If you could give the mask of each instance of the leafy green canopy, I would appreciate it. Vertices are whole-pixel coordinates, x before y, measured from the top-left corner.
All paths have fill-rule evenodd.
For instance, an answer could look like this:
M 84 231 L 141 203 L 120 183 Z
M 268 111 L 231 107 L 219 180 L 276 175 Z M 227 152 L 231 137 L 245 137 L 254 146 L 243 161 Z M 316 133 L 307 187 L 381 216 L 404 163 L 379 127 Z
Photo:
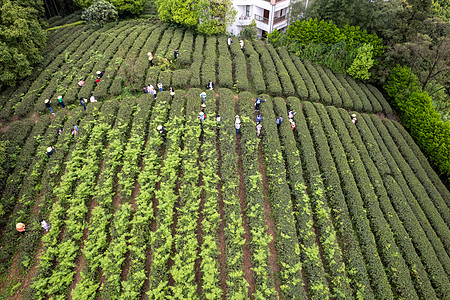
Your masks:
M 299 56 L 317 63 L 325 65 L 335 72 L 343 73 L 347 73 L 355 78 L 362 79 L 369 79 L 370 75 L 369 70 L 383 54 L 385 48 L 380 38 L 374 34 L 370 34 L 356 26 L 346 25 L 340 28 L 331 21 L 327 21 L 315 19 L 310 19 L 306 21 L 298 20 L 289 26 L 287 30 L 287 34 L 283 35 L 276 30 L 268 35 L 268 41 L 276 47 L 287 45 L 288 49 L 294 52 Z
M 119 14 L 138 14 L 142 12 L 143 8 L 143 0 L 108 0 L 108 2 L 112 4 L 115 8 Z M 85 9 L 93 5 L 93 1 L 91 0 L 74 0 L 74 3 L 81 8 Z
M 102 0 L 96 0 L 93 4 L 82 13 L 82 18 L 89 22 L 96 22 L 102 25 L 106 22 L 117 20 L 118 16 L 118 13 L 115 8 L 112 4 L 106 1 Z
M 31 74 L 34 65 L 42 60 L 42 52 L 46 43 L 47 37 L 45 32 L 42 28 L 38 18 L 42 9 L 42 2 L 38 1 L 34 3 L 30 3 L 30 6 L 24 6 L 9 0 L 0 0 L 0 88 L 6 85 L 13 85 L 19 80 Z
M 440 114 L 436 112 L 432 104 L 431 98 L 427 92 L 422 91 L 418 78 L 412 72 L 410 68 L 402 66 L 396 66 L 393 70 L 384 86 L 384 88 L 389 98 L 393 100 L 394 105 L 401 111 L 401 119 L 404 126 L 409 129 L 411 135 L 420 147 L 443 174 L 450 177 L 450 122 L 445 122 L 441 121 Z
M 193 2 L 194 1 L 180 0 L 156 0 L 156 4 L 158 8 L 159 17 L 162 21 L 175 23 L 189 27 L 193 27 L 200 32 L 207 34 L 215 34 L 226 33 L 226 28 L 233 23 L 237 12 L 234 8 L 231 0 L 201 0 Z

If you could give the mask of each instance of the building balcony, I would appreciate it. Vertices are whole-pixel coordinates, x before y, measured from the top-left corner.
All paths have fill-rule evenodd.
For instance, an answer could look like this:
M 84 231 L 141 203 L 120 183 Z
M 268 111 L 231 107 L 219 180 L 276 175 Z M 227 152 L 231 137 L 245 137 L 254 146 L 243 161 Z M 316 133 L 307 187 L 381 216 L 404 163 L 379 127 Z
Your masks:
M 275 25 L 284 21 L 285 19 L 286 21 L 286 15 L 282 16 L 274 18 L 273 23 L 273 25 Z
M 259 22 L 261 22 L 265 24 L 268 24 L 269 23 L 269 19 L 265 17 L 255 14 L 255 20 Z

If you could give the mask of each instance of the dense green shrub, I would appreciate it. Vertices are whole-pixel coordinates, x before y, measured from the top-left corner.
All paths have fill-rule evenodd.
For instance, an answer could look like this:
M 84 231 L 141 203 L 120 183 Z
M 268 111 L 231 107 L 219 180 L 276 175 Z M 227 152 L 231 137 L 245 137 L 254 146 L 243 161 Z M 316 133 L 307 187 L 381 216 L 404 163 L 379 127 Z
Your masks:
M 336 88 L 333 83 L 330 79 L 322 66 L 318 65 L 315 66 L 315 67 L 321 78 L 323 83 L 330 95 L 332 99 L 332 105 L 338 107 L 342 107 L 342 100 Z
M 415 283 L 417 292 L 425 298 L 435 298 L 436 296 L 430 282 L 432 280 L 434 286 L 438 286 L 437 291 L 442 293 L 443 290 L 440 272 L 444 273 L 442 267 L 433 252 L 433 249 L 415 216 L 412 209 L 415 199 L 411 194 L 405 181 L 398 171 L 399 169 L 393 158 L 398 150 L 391 148 L 388 150 L 385 145 L 394 144 L 389 135 L 379 134 L 372 126 L 373 131 L 369 130 L 366 125 L 365 121 L 369 117 L 365 115 L 359 118 L 356 125 L 361 132 L 361 136 L 364 142 L 371 145 L 367 150 L 371 158 L 381 174 L 390 174 L 381 179 L 385 181 L 384 188 L 377 189 L 380 201 L 380 206 L 386 215 L 391 216 L 388 221 L 395 235 L 397 242 L 405 260 L 410 267 L 414 266 L 414 272 L 411 272 L 411 277 Z M 425 267 L 429 270 L 430 277 L 429 279 Z M 437 274 L 439 279 L 433 279 Z
M 194 36 L 193 32 L 191 30 L 187 30 L 182 41 L 179 49 L 179 53 L 180 53 L 177 59 L 177 63 L 181 66 L 185 66 L 189 65 L 192 61 L 192 52 L 193 48 Z
M 267 92 L 273 95 L 282 95 L 282 88 L 280 82 L 278 78 L 276 69 L 273 61 L 271 56 L 265 47 L 262 41 L 255 41 L 253 44 L 257 52 L 259 53 L 260 57 L 261 65 L 265 68 L 263 73 L 265 80 L 267 88 Z
M 326 89 L 322 80 L 319 75 L 316 68 L 315 67 L 310 61 L 306 60 L 304 60 L 304 65 L 308 71 L 311 77 L 314 84 L 317 88 L 317 90 L 320 96 L 320 100 L 319 101 L 327 105 L 331 105 L 332 103 L 332 98 L 328 91 Z
M 2 59 L 0 70 L 0 88 L 7 85 L 12 86 L 19 80 L 31 74 L 35 64 L 43 60 L 42 53 L 46 43 L 47 37 L 46 33 L 42 28 L 39 18 L 43 13 L 43 3 L 30 1 L 20 2 L 7 0 L 2 2 L 0 12 L 0 25 L 3 29 L 1 35 L 0 55 Z
M 117 20 L 118 18 L 118 13 L 115 6 L 109 2 L 102 0 L 95 0 L 90 6 L 83 11 L 82 18 L 83 19 L 89 22 L 94 22 L 99 23 L 102 27 L 104 23 L 105 23 Z
M 226 36 L 219 36 L 218 39 L 219 61 L 218 62 L 218 82 L 221 87 L 229 88 L 233 88 L 232 66 L 232 62 L 230 54 L 228 49 L 227 40 Z
M 432 183 L 438 190 L 441 195 L 443 199 L 450 199 L 450 193 L 436 173 L 432 168 L 424 155 L 414 141 L 401 124 L 393 122 L 396 128 L 400 133 L 399 135 L 399 139 L 395 140 L 400 150 L 406 159 L 409 161 L 411 157 L 415 157 L 418 160 Z M 407 149 L 411 150 L 413 154 L 408 156 L 409 152 Z M 402 147 L 406 145 L 409 147 L 407 148 Z M 400 140 L 400 136 L 402 137 Z
M 419 87 L 419 83 L 417 78 L 409 68 L 397 66 L 393 70 L 384 86 L 385 91 L 394 104 L 401 112 L 401 119 L 404 126 L 410 131 L 411 135 L 433 163 L 438 167 L 441 173 L 450 178 L 450 123 L 441 121 L 440 114 L 436 112 L 431 102 L 431 97 Z
M 197 35 L 196 40 L 195 38 L 193 57 L 193 61 L 191 65 L 190 72 L 191 77 L 190 81 L 190 85 L 193 87 L 200 87 L 201 85 L 201 81 L 200 72 L 202 64 L 203 58 L 203 54 L 202 56 L 204 45 L 204 36 L 202 35 Z
M 263 98 L 269 100 L 261 105 L 261 112 L 263 116 L 261 124 L 263 129 L 262 138 L 262 151 L 265 158 L 265 170 L 267 175 L 272 216 L 275 224 L 276 237 L 275 244 L 277 252 L 277 259 L 281 267 L 280 274 L 282 298 L 291 299 L 306 299 L 302 284 L 301 274 L 302 270 L 301 262 L 299 256 L 300 252 L 296 228 L 295 229 L 296 221 L 294 217 L 289 187 L 287 183 L 286 176 L 285 164 L 282 153 L 276 125 L 274 121 L 276 119 L 274 114 L 272 101 L 268 95 L 262 95 Z M 318 286 L 318 293 L 326 295 L 328 292 L 327 286 Z M 315 253 L 317 255 L 318 248 Z
M 294 96 L 295 94 L 295 90 L 290 77 L 283 63 L 283 62 L 278 55 L 278 54 L 271 44 L 267 44 L 266 47 L 269 53 L 272 58 L 275 65 L 277 69 L 277 73 L 283 88 L 283 95 L 288 96 Z
M 354 175 L 367 212 L 373 234 L 375 235 L 378 248 L 383 250 L 380 254 L 384 263 L 387 265 L 386 270 L 394 292 L 405 297 L 417 299 L 418 297 L 414 287 L 414 282 L 411 277 L 411 273 L 403 257 L 399 255 L 400 251 L 389 223 L 391 219 L 386 217 L 383 212 L 382 207 L 390 201 L 386 193 L 379 171 L 367 152 L 366 145 L 362 140 L 356 126 L 350 120 L 349 112 L 339 108 L 340 115 L 342 119 L 346 120 L 344 123 L 348 131 L 344 140 L 353 140 L 353 143 L 344 143 L 343 145 L 346 150 L 349 164 L 352 169 Z M 390 245 L 388 249 L 385 245 Z
M 308 90 L 308 100 L 313 101 L 315 102 L 320 101 L 320 96 L 316 88 L 315 84 L 313 80 L 309 74 L 301 60 L 296 56 L 295 55 L 291 55 L 291 57 L 298 71 L 305 83 Z
M 310 19 L 305 21 L 298 20 L 288 27 L 286 37 L 282 42 L 304 59 L 307 59 L 320 64 L 324 64 L 335 72 L 343 73 L 347 72 L 356 78 L 368 78 L 369 75 L 368 70 L 373 66 L 372 53 L 373 49 L 373 58 L 380 58 L 384 51 L 384 47 L 381 39 L 374 34 L 369 34 L 358 27 L 347 25 L 342 28 L 338 28 L 332 21 L 328 22 L 322 20 Z M 269 35 L 269 40 L 281 41 L 276 32 Z M 369 59 L 364 61 L 363 56 Z M 356 72 L 357 69 L 364 72 Z
M 186 89 L 189 81 L 190 75 L 190 71 L 187 69 L 180 69 L 173 71 L 172 78 L 172 87 L 175 89 Z
M 249 89 L 249 84 L 247 74 L 247 64 L 244 53 L 240 48 L 240 44 L 236 42 L 231 44 L 230 49 L 233 57 L 234 73 L 234 83 L 235 87 L 238 91 L 247 90 Z
M 368 88 L 377 99 L 380 103 L 383 108 L 384 112 L 387 114 L 392 114 L 392 112 L 393 112 L 391 107 L 384 97 L 383 95 L 376 87 L 369 84 L 367 84 L 367 86 Z
M 290 78 L 293 82 L 294 86 L 296 86 L 296 90 L 298 95 L 301 99 L 307 99 L 308 97 L 308 90 L 306 86 L 305 82 L 299 72 L 296 68 L 295 65 L 289 55 L 289 54 L 285 48 L 279 48 L 278 53 L 284 64 L 289 73 Z
M 264 81 L 263 73 L 261 65 L 259 59 L 259 55 L 255 50 L 250 42 L 246 42 L 248 43 L 245 43 L 244 51 L 248 57 L 248 63 L 250 67 L 250 74 L 252 81 L 254 89 L 255 89 L 256 93 L 262 93 L 266 91 L 266 85 Z

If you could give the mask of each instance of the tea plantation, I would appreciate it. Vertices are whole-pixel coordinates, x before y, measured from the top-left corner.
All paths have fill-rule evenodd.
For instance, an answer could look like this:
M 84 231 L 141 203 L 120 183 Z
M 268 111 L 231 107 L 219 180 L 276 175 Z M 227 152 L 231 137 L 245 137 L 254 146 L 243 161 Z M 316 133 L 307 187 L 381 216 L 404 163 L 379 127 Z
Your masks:
M 207 36 L 152 21 L 134 19 L 98 28 L 83 25 L 51 31 L 44 60 L 30 77 L 1 95 L 0 140 L 2 148 L 0 180 L 1 199 L 0 298 L 31 299 L 406 299 L 450 299 L 450 193 L 402 125 L 398 123 L 390 106 L 378 89 L 300 59 L 261 41 L 246 41 L 242 50 L 237 40 L 228 46 L 226 36 Z M 261 104 L 261 136 L 257 136 L 254 103 L 258 96 L 267 101 Z M 162 84 L 164 90 L 155 96 L 141 93 L 143 86 Z M 201 94 L 210 80 L 215 84 L 214 90 L 206 90 L 206 107 L 202 107 Z M 91 90 L 98 102 L 86 103 L 86 112 L 79 102 L 80 97 L 89 98 Z M 40 219 L 46 220 L 51 227 L 47 233 L 41 226 Z M 27 231 L 18 234 L 16 223 L 24 223 Z M 293 127 L 288 120 L 288 109 L 294 110 Z M 155 66 L 150 66 L 147 52 L 153 52 Z M 54 115 L 46 108 L 45 99 L 50 99 Z M 199 118 L 201 108 L 207 117 L 201 126 Z M 56 151 L 48 156 L 45 149 L 53 145 Z M 168 133 L 164 137 L 156 128 L 161 125 Z M 236 114 L 240 120 L 239 133 L 235 128 Z M 65 109 L 58 104 L 57 96 L 62 96 Z M 285 118 L 279 127 L 275 122 L 279 116 Z M 98 84 L 96 70 L 104 73 Z M 356 114 L 356 123 L 352 122 L 351 114 Z M 174 49 L 180 53 L 174 61 Z

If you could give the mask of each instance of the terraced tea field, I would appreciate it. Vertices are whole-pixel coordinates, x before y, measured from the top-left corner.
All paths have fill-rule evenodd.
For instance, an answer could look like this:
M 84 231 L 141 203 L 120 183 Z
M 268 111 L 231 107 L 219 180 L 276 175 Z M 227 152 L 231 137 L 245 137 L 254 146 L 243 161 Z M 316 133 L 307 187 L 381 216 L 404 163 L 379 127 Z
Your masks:
M 2 231 L 0 252 L 2 280 L 0 294 L 4 298 L 36 299 L 450 299 L 450 209 L 450 194 L 409 135 L 394 119 L 392 109 L 377 88 L 354 81 L 259 41 L 246 41 L 243 51 L 237 42 L 228 47 L 225 36 L 206 36 L 161 24 L 133 20 L 94 29 L 87 26 L 62 28 L 51 33 L 45 58 L 34 74 L 17 87 L 2 93 L 0 117 L 3 122 L 0 139 L 6 149 L 1 178 Z M 152 51 L 156 62 L 173 58 L 174 49 L 179 49 L 180 57 L 165 68 L 149 65 L 147 52 Z M 200 126 L 201 94 L 209 80 L 215 82 L 215 90 L 206 90 L 206 120 Z M 265 101 L 261 106 L 261 137 L 257 136 L 254 102 L 260 94 Z M 165 87 L 156 97 L 141 93 L 143 85 L 159 83 Z M 79 97 L 88 97 L 91 90 L 99 102 L 88 104 L 85 112 L 78 102 Z M 26 223 L 26 234 L 18 234 L 14 225 L 19 222 Z M 294 109 L 295 129 L 289 125 L 287 109 Z M 54 115 L 49 115 L 44 99 L 53 99 Z M 47 234 L 40 226 L 39 219 L 45 219 L 52 226 Z M 63 97 L 66 110 L 56 105 L 59 94 Z M 168 132 L 165 140 L 157 129 L 162 124 Z M 99 83 L 95 83 L 97 69 L 105 72 Z M 239 134 L 235 129 L 235 115 L 241 119 Z M 45 151 L 52 144 L 56 151 L 48 158 Z M 275 121 L 279 115 L 285 118 L 279 127 Z M 80 128 L 76 135 L 71 134 L 74 123 Z M 169 85 L 176 89 L 173 98 L 168 92 Z M 87 81 L 82 88 L 77 84 L 81 77 Z M 358 116 L 355 125 L 350 119 L 353 112 Z

